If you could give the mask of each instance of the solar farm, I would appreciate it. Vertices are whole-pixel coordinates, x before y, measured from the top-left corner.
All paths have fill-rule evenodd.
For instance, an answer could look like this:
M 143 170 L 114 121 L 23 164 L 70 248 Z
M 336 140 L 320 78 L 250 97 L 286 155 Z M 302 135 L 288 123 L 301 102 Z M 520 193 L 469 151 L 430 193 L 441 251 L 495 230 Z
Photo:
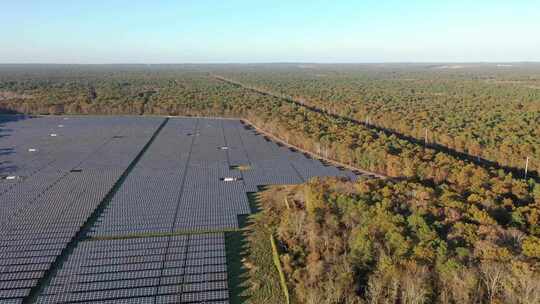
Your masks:
M 302 183 L 316 176 L 340 176 L 356 179 L 354 172 L 339 169 L 272 141 L 238 120 L 201 118 L 54 116 L 44 117 L 0 116 L 0 303 L 230 303 L 225 232 L 240 228 L 239 219 L 251 212 L 247 193 L 257 192 L 259 186 Z

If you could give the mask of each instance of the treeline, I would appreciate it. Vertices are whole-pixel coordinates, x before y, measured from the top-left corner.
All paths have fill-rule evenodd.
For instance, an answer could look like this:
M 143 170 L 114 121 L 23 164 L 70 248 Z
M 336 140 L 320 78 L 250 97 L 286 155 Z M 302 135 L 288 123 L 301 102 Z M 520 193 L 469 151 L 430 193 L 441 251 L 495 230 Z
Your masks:
M 540 303 L 540 238 L 522 232 L 520 220 L 502 223 L 496 213 L 485 212 L 483 206 L 469 201 L 460 194 L 446 187 L 427 187 L 421 184 L 407 181 L 395 182 L 376 180 L 362 180 L 355 182 L 331 179 L 316 179 L 304 185 L 271 187 L 263 195 L 263 211 L 256 224 L 271 229 L 281 243 L 281 261 L 294 297 L 297 303 L 476 303 Z M 540 205 L 540 187 L 535 194 L 535 203 Z
M 433 66 L 393 66 L 379 67 L 371 65 L 277 65 L 277 66 L 230 68 L 217 69 L 216 73 L 254 88 L 298 101 L 339 115 L 385 128 L 429 142 L 434 142 L 454 150 L 497 162 L 504 166 L 524 169 L 528 157 L 530 170 L 538 171 L 540 164 L 540 114 L 540 69 L 537 65 L 516 67 L 509 70 L 486 66 L 452 70 L 446 70 Z
M 0 92 L 0 96 L 12 96 L 12 98 L 0 99 L 0 106 L 5 110 L 14 110 L 22 113 L 41 114 L 97 114 L 112 115 L 119 114 L 142 115 L 197 115 L 201 114 L 214 115 L 227 115 L 233 107 L 230 103 L 235 102 L 234 109 L 240 108 L 247 103 L 237 98 L 239 94 L 230 95 L 228 86 L 211 80 L 203 73 L 195 71 L 188 67 L 169 68 L 160 66 L 146 67 L 142 66 L 112 67 L 69 67 L 52 67 L 40 69 L 6 71 L 0 70 Z

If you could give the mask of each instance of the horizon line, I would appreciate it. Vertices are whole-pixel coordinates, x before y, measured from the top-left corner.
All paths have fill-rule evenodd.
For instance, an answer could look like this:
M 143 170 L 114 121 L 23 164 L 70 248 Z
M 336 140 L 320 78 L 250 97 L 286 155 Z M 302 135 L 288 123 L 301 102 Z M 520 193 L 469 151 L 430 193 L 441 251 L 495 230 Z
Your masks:
M 509 63 L 513 64 L 536 63 L 540 63 L 540 60 L 516 60 L 512 61 L 379 61 L 381 62 L 373 61 L 374 62 L 366 61 L 365 62 L 357 61 L 344 62 L 338 61 L 335 62 L 331 61 L 264 61 L 242 62 L 229 61 L 203 62 L 156 62 L 152 63 L 138 62 L 125 62 L 81 63 L 71 62 L 67 63 L 57 62 L 0 62 L 0 65 L 210 65 L 214 64 L 223 65 L 235 65 L 278 64 L 358 64 L 409 64 L 487 64 L 500 64 Z

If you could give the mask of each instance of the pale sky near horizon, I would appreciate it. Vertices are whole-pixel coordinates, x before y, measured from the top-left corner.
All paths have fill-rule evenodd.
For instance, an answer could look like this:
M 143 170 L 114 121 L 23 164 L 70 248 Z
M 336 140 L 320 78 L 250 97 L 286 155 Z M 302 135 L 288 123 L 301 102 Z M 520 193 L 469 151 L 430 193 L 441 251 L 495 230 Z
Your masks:
M 540 1 L 534 0 L 459 0 L 451 1 L 415 0 L 405 1 L 345 0 L 339 1 L 299 0 L 295 1 L 217 0 L 142 1 L 114 0 L 107 1 L 29 0 L 20 1 L 0 0 L 0 63 L 170 63 L 259 62 L 417 62 L 540 61 Z

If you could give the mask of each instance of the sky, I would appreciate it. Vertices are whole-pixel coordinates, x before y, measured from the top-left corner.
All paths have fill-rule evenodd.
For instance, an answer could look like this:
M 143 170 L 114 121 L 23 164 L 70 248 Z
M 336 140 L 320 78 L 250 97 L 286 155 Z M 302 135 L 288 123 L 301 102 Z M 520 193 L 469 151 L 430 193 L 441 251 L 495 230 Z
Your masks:
M 49 0 L 0 0 L 0 63 L 229 63 L 276 62 L 480 62 L 540 61 L 540 1 L 536 0 L 402 0 L 398 1 L 388 0 L 338 0 L 330 1 L 308 0 L 175 0 L 111 0 L 107 1 Z

